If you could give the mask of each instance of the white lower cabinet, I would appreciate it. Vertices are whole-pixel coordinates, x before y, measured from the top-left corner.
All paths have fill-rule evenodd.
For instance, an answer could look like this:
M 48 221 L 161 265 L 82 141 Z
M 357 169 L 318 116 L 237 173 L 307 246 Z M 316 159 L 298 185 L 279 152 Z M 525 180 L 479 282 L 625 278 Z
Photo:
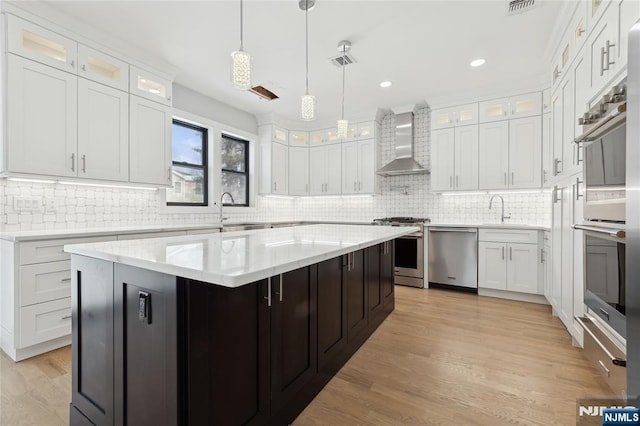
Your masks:
M 71 297 L 66 298 L 20 308 L 20 322 L 21 326 L 18 341 L 18 346 L 23 348 L 72 334 L 71 333 Z
M 539 294 L 539 269 L 540 261 L 538 243 L 538 231 L 521 230 L 503 230 L 481 229 L 479 233 L 478 254 L 478 289 L 503 290 L 520 293 Z
M 129 174 L 131 182 L 167 186 L 171 185 L 172 179 L 171 175 L 172 161 L 172 107 L 132 95 L 130 99 L 129 154 Z
M 310 158 L 309 163 L 310 164 L 309 177 L 310 191 L 311 195 L 336 195 L 341 193 L 342 173 L 342 147 L 338 144 L 329 145 L 310 148 L 309 153 Z
M 309 184 L 309 148 L 303 147 L 289 147 L 289 159 L 288 163 L 289 171 L 289 195 L 309 195 L 310 191 Z

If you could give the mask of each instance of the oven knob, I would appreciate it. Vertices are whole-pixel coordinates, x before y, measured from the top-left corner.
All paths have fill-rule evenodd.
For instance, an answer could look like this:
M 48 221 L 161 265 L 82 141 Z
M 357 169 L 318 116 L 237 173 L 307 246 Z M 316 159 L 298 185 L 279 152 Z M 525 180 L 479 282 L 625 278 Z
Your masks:
M 600 105 L 601 105 L 601 110 L 606 110 L 606 104 L 608 104 L 612 102 L 614 97 L 615 96 L 609 93 L 610 94 L 607 94 L 603 95 Z
M 578 124 L 580 125 L 584 125 L 586 124 L 584 118 L 583 119 L 582 117 L 578 119 Z
M 610 94 L 615 95 L 624 95 L 626 92 L 626 86 L 622 84 L 614 86 L 611 90 L 610 93 Z

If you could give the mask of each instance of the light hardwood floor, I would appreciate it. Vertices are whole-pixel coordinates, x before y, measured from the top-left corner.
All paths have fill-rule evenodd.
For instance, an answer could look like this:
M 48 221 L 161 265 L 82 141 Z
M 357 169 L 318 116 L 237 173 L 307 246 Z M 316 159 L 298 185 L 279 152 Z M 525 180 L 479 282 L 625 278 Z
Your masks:
M 296 420 L 294 425 L 353 425 L 360 424 L 393 425 L 410 424 L 471 425 L 527 424 L 536 425 L 575 425 L 576 398 L 583 396 L 604 396 L 610 394 L 606 386 L 578 349 L 571 346 L 571 339 L 559 320 L 550 316 L 550 307 L 439 290 L 423 290 L 396 286 L 396 309 Z M 71 351 L 68 347 L 19 363 L 14 363 L 2 353 L 0 361 L 0 425 L 50 425 L 67 424 L 70 397 Z

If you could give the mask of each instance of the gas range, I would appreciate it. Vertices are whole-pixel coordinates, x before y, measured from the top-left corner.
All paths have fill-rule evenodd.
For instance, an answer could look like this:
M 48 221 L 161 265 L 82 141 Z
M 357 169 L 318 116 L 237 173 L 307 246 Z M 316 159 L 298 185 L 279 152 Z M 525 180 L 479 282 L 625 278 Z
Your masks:
M 430 219 L 426 218 L 402 217 L 389 217 L 385 218 L 373 219 L 373 225 L 399 226 L 412 226 L 420 228 L 420 233 L 422 233 L 424 229 L 424 225 L 430 223 Z

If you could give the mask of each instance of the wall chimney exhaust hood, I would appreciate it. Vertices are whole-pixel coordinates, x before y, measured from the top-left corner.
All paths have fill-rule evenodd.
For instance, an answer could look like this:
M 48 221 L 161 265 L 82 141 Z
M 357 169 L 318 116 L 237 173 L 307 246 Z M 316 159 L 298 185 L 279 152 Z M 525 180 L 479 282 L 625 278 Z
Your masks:
M 377 174 L 383 176 L 393 176 L 415 174 L 427 174 L 430 172 L 413 159 L 413 111 L 396 115 L 395 144 L 395 159 L 377 171 Z

